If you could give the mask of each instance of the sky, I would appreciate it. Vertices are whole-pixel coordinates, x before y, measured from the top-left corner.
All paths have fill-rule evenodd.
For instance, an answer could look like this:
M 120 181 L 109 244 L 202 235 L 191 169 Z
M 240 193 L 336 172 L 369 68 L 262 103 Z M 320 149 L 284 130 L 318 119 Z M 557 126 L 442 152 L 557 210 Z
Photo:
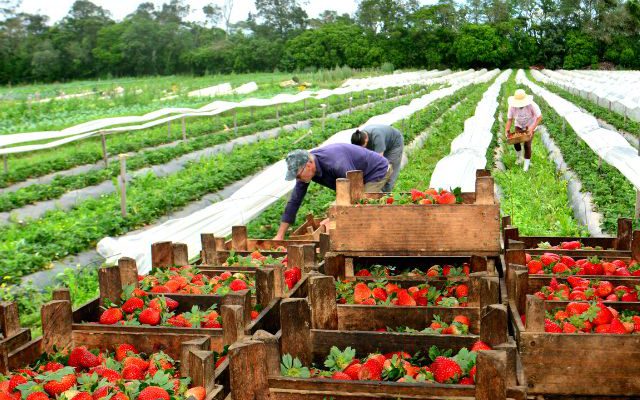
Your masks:
M 44 14 L 50 17 L 49 23 L 56 22 L 63 18 L 68 12 L 75 0 L 23 0 L 19 10 L 24 12 Z M 356 0 L 309 0 L 304 7 L 310 17 L 316 17 L 323 11 L 328 9 L 337 11 L 339 15 L 345 13 L 353 14 L 358 6 Z M 121 20 L 127 15 L 133 12 L 142 1 L 122 0 L 90 0 L 94 3 L 111 12 L 112 19 Z M 249 12 L 255 11 L 254 0 L 235 0 L 231 17 L 231 22 L 245 20 Z M 189 20 L 202 21 L 204 16 L 201 10 L 203 6 L 211 3 L 222 5 L 224 0 L 187 0 L 192 10 Z M 170 0 L 147 0 L 158 6 Z

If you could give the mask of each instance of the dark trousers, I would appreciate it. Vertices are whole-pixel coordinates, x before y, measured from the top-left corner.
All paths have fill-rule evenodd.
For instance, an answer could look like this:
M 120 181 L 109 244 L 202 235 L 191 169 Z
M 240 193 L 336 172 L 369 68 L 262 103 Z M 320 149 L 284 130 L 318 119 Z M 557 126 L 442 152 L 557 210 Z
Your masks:
M 531 159 L 532 151 L 532 140 L 525 142 L 524 143 L 524 158 L 527 159 Z M 518 143 L 513 145 L 516 151 L 521 151 L 521 143 Z

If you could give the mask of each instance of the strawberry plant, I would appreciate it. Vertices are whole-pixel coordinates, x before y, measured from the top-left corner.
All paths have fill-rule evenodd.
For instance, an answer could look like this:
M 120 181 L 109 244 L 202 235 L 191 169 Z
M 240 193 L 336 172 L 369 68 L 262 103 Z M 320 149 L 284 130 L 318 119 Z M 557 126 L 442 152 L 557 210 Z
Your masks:
M 439 315 L 435 315 L 430 325 L 426 329 L 419 330 L 404 326 L 394 327 L 396 328 L 389 327 L 377 329 L 380 332 L 393 332 L 417 334 L 427 334 L 432 335 L 436 334 L 447 335 L 465 335 L 469 334 L 469 318 L 462 315 L 456 315 L 450 323 L 444 322 Z
M 83 400 L 109 398 L 122 400 L 133 399 L 139 400 L 180 399 L 193 397 L 197 400 L 204 400 L 206 396 L 205 387 L 190 387 L 190 378 L 180 376 L 178 363 L 162 352 L 145 355 L 129 344 L 121 344 L 112 352 L 103 352 L 88 349 L 84 346 L 75 347 L 68 353 L 45 354 L 32 365 L 12 372 L 6 376 L 0 375 L 0 397 L 9 400 L 31 399 L 42 400 L 52 399 Z
M 336 299 L 339 304 L 347 304 L 397 306 L 431 306 L 454 307 L 466 307 L 469 287 L 466 283 L 449 282 L 445 287 L 439 289 L 426 283 L 404 289 L 397 285 L 382 280 L 367 284 L 363 282 L 336 282 Z
M 303 366 L 299 359 L 293 358 L 288 354 L 283 355 L 281 363 L 281 376 L 300 378 L 327 378 L 335 380 L 408 382 L 414 383 L 425 382 L 471 385 L 475 384 L 475 363 L 477 351 L 489 350 L 492 348 L 481 342 L 476 342 L 470 351 L 464 347 L 454 356 L 451 350 L 443 351 L 434 346 L 428 349 L 426 356 L 420 353 L 412 355 L 402 351 L 383 354 L 373 353 L 357 358 L 356 350 L 350 347 L 343 350 L 333 346 L 323 365 L 315 365 L 308 367 Z

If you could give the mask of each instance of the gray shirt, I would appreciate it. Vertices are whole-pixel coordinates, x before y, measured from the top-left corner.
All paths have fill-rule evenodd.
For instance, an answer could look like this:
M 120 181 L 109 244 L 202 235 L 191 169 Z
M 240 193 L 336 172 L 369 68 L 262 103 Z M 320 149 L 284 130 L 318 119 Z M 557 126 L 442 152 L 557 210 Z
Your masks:
M 390 126 L 377 124 L 375 125 L 371 125 L 365 126 L 362 130 L 368 134 L 368 138 L 367 149 L 380 153 L 387 152 L 393 148 L 403 145 L 403 137 L 400 131 Z

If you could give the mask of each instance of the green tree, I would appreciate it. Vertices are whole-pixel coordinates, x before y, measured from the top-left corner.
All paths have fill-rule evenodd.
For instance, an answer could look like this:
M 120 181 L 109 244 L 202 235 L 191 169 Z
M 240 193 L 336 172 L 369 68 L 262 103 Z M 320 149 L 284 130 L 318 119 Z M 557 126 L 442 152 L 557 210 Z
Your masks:
M 509 53 L 508 42 L 502 37 L 500 37 L 494 28 L 488 25 L 465 24 L 455 41 L 453 46 L 456 58 L 460 66 L 467 67 L 478 68 L 489 67 L 487 68 L 502 66 Z
M 597 62 L 597 50 L 593 39 L 586 34 L 579 31 L 573 31 L 568 34 L 566 46 L 567 52 L 564 62 L 563 68 L 568 69 L 580 69 L 591 65 Z

